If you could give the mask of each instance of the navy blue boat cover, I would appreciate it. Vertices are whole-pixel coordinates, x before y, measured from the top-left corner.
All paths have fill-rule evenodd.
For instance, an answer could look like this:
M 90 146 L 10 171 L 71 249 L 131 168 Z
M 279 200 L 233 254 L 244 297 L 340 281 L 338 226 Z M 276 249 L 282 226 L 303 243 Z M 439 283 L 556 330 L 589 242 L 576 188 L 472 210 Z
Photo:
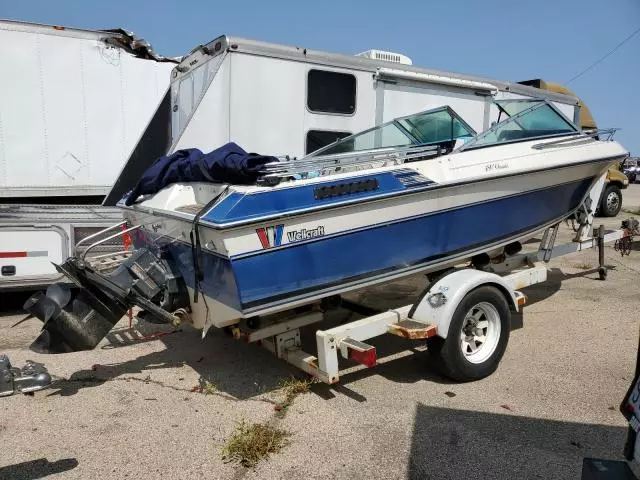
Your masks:
M 256 181 L 263 166 L 267 163 L 279 161 L 276 157 L 262 155 L 254 153 L 248 153 L 235 143 L 230 142 L 206 154 L 196 148 L 179 150 L 170 155 L 158 158 L 143 174 L 132 191 L 125 199 L 125 204 L 131 206 L 140 195 L 154 194 L 170 184 L 178 182 L 208 182 L 238 184 L 252 184 Z

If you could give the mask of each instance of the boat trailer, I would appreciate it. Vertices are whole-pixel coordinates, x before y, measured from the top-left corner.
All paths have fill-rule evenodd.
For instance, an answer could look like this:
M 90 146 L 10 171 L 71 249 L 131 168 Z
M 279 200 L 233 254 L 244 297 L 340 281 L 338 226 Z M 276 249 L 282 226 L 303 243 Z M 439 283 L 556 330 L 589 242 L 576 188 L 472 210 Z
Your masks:
M 507 346 L 510 331 L 517 325 L 527 299 L 520 289 L 547 281 L 547 264 L 551 259 L 595 247 L 599 253 L 599 279 L 606 280 L 607 271 L 604 261 L 604 244 L 615 242 L 615 248 L 624 255 L 629 253 L 633 236 L 639 233 L 636 219 L 625 220 L 619 229 L 607 232 L 602 225 L 593 233 L 593 198 L 597 199 L 604 183 L 604 176 L 592 190 L 582 206 L 570 219 L 577 227 L 572 241 L 562 245 L 555 245 L 560 223 L 547 226 L 536 251 L 525 253 L 518 242 L 506 246 L 503 253 L 492 258 L 486 253 L 472 257 L 470 262 L 427 274 L 428 285 L 414 303 L 382 312 L 378 312 L 335 295 L 296 307 L 290 306 L 264 316 L 243 318 L 235 325 L 226 328 L 234 338 L 261 345 L 282 359 L 324 382 L 332 384 L 340 380 L 339 356 L 355 363 L 357 368 L 372 367 L 385 361 L 378 358 L 376 347 L 365 342 L 386 333 L 426 343 L 427 349 L 445 375 L 457 381 L 470 381 L 484 378 L 495 371 Z M 151 317 L 155 320 L 174 325 L 191 323 L 192 308 L 205 309 L 206 302 L 191 303 L 182 278 L 174 276 L 166 260 L 146 249 L 87 257 L 87 253 L 100 244 L 121 235 L 125 236 L 139 228 L 124 221 L 86 238 L 83 242 L 96 241 L 83 249 L 83 255 L 71 258 L 57 268 L 81 289 L 74 290 L 57 283 L 28 299 L 23 308 L 44 323 L 41 334 L 31 346 L 37 352 L 59 353 L 93 349 L 126 313 L 135 307 L 139 308 L 138 318 Z M 302 350 L 301 328 L 326 320 L 329 314 L 341 307 L 359 313 L 363 318 L 325 330 L 316 330 L 316 355 Z
M 638 221 L 631 219 L 623 222 L 621 229 L 606 232 L 602 225 L 593 236 L 586 236 L 579 231 L 573 241 L 563 245 L 554 245 L 560 224 L 553 225 L 545 231 L 537 250 L 529 253 L 520 253 L 517 247 L 507 249 L 501 257 L 491 259 L 485 254 L 473 258 L 470 264 L 428 275 L 430 283 L 414 303 L 382 312 L 378 312 L 339 297 L 330 297 L 309 305 L 276 313 L 265 317 L 246 318 L 226 329 L 237 339 L 260 344 L 278 357 L 326 383 L 338 383 L 341 374 L 355 369 L 340 370 L 339 357 L 355 362 L 357 368 L 372 367 L 386 361 L 378 358 L 376 347 L 365 342 L 387 333 L 408 339 L 426 341 L 427 349 L 435 358 L 444 374 L 458 381 L 470 381 L 486 377 L 496 369 L 508 342 L 509 331 L 516 326 L 515 316 L 520 315 L 527 299 L 520 289 L 547 281 L 547 264 L 551 259 L 587 249 L 597 248 L 599 252 L 599 279 L 606 280 L 607 272 L 604 262 L 604 245 L 614 241 L 626 254 L 633 235 L 638 234 Z M 136 306 L 148 315 L 156 316 L 157 311 L 162 312 L 160 319 L 175 325 L 189 322 L 188 310 L 183 308 L 183 315 L 177 316 L 131 293 L 140 286 L 133 282 L 123 289 L 120 296 L 106 295 L 101 287 L 79 289 L 72 300 L 70 290 L 53 285 L 45 296 L 40 292 L 25 302 L 25 310 L 44 321 L 43 332 L 31 347 L 37 351 L 54 353 L 92 349 L 124 315 L 129 307 Z M 304 352 L 301 342 L 301 328 L 324 321 L 328 313 L 341 307 L 366 315 L 360 319 L 326 330 L 317 330 L 315 336 L 317 354 Z M 113 268 L 136 253 L 123 252 L 121 259 L 111 255 L 77 260 L 73 269 L 67 262 L 60 267 L 73 281 L 86 285 L 77 275 L 87 275 L 102 282 L 99 271 Z M 142 254 L 139 261 L 147 271 L 137 271 L 140 278 L 154 277 L 153 262 Z M 43 347 L 54 338 L 59 347 L 49 350 Z M 125 234 L 136 227 L 126 227 L 119 224 Z M 131 306 L 126 304 L 125 299 L 136 299 Z M 47 370 L 37 370 L 45 376 Z M 72 304 L 74 311 L 66 307 Z

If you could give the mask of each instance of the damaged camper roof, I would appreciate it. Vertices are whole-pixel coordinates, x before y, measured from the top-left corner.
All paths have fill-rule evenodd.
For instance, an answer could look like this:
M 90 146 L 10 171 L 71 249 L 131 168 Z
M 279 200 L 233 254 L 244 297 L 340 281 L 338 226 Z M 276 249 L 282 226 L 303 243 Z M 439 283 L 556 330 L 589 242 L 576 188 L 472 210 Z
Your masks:
M 154 51 L 150 43 L 143 38 L 139 37 L 132 32 L 121 28 L 92 30 L 75 28 L 64 26 L 34 23 L 11 20 L 0 19 L 0 24 L 4 30 L 9 30 L 20 32 L 38 33 L 89 39 L 94 39 L 103 41 L 107 44 L 120 48 L 139 58 L 150 59 L 160 62 L 164 62 L 179 63 L 183 57 L 166 57 L 159 54 Z

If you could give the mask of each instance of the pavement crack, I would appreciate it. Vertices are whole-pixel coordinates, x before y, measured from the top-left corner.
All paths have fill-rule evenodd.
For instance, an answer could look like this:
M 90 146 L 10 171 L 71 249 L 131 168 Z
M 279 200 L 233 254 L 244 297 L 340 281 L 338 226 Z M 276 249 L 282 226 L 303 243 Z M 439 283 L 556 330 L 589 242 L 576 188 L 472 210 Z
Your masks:
M 145 377 L 127 376 L 102 378 L 93 376 L 82 378 L 66 378 L 62 377 L 55 380 L 52 389 L 58 386 L 62 389 L 65 388 L 61 385 L 76 384 L 89 384 L 99 385 L 104 383 L 117 381 L 128 382 L 132 381 L 147 384 L 151 384 L 163 388 L 178 392 L 196 394 L 208 396 L 214 396 L 232 402 L 245 402 L 249 401 L 275 403 L 269 400 L 262 398 L 253 398 L 241 399 L 220 391 L 209 392 L 205 393 L 194 387 L 190 388 L 178 387 L 173 385 L 167 384 L 163 381 L 151 379 L 149 376 Z

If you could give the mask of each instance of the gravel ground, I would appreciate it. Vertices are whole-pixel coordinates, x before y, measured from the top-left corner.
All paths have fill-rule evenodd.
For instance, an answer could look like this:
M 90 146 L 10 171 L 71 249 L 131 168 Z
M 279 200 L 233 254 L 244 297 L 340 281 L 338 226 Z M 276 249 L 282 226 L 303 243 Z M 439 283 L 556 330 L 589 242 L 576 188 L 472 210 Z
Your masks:
M 142 335 L 163 331 L 163 327 L 134 321 L 132 329 L 124 319 L 95 351 L 49 356 L 35 354 L 27 348 L 38 332 L 38 321 L 28 321 L 10 330 L 10 326 L 23 315 L 18 311 L 26 296 L 18 293 L 0 296 L 0 352 L 7 353 L 16 366 L 29 359 L 44 363 L 58 380 L 51 389 L 27 396 L 0 399 L 0 479 L 56 478 L 65 479 L 189 478 L 236 479 L 388 478 L 579 479 L 584 457 L 621 459 L 627 431 L 618 407 L 632 379 L 638 342 L 637 291 L 640 256 L 638 243 L 630 256 L 623 259 L 609 246 L 605 258 L 611 269 L 607 282 L 597 281 L 597 253 L 591 250 L 550 262 L 549 282 L 525 290 L 529 298 L 522 329 L 514 331 L 499 370 L 489 378 L 469 384 L 453 384 L 438 374 L 415 344 L 389 335 L 372 341 L 380 355 L 397 355 L 393 361 L 343 377 L 339 386 L 313 385 L 312 392 L 299 396 L 281 419 L 270 402 L 283 398 L 277 388 L 282 380 L 299 372 L 257 346 L 237 342 L 216 330 L 204 337 L 190 328 L 152 340 L 136 340 Z M 241 418 L 254 423 L 268 421 L 292 433 L 289 446 L 252 470 L 222 460 L 220 448 Z M 383 306 L 417 294 L 423 280 L 416 278 L 364 292 L 364 298 Z M 217 394 L 207 395 L 190 391 L 202 377 L 218 386 Z M 640 186 L 632 185 L 625 193 L 625 205 L 640 205 Z M 624 214 L 613 220 L 598 220 L 616 228 Z

